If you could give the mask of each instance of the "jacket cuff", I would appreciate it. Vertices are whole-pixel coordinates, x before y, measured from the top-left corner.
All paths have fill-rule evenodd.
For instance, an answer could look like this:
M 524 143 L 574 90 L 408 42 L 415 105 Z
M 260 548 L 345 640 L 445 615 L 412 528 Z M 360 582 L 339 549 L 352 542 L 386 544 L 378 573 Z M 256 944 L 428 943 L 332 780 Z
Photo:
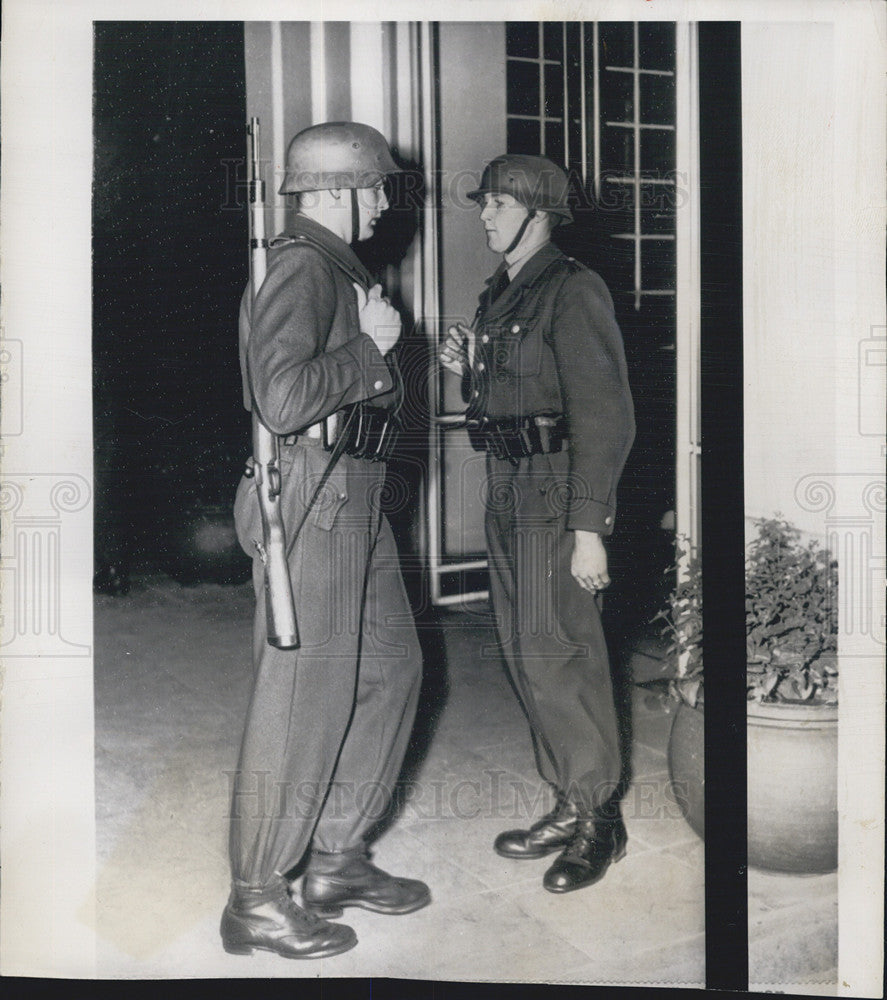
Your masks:
M 584 530 L 594 532 L 604 536 L 612 534 L 614 528 L 615 514 L 615 508 L 611 505 L 586 498 L 578 498 L 573 500 L 566 521 L 566 530 Z
M 381 394 L 390 391 L 394 385 L 388 364 L 372 339 L 368 334 L 361 334 L 345 344 L 342 349 L 350 355 L 359 368 L 361 373 L 363 392 L 362 398 L 370 398 Z

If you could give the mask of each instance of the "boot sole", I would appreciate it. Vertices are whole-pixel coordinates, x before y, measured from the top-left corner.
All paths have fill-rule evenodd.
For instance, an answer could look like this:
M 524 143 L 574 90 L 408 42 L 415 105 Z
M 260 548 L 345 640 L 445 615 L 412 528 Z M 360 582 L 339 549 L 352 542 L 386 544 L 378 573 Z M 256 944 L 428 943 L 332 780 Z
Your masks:
M 532 853 L 523 852 L 519 853 L 511 853 L 494 846 L 495 853 L 501 857 L 513 860 L 535 860 L 540 859 L 561 851 L 567 846 L 567 841 L 562 844 L 557 845 Z
M 355 946 L 357 942 L 356 938 L 344 944 L 300 955 L 283 952 L 273 947 L 247 943 L 231 943 L 223 941 L 223 948 L 228 954 L 248 956 L 257 951 L 266 951 L 288 959 L 316 959 L 330 957 L 346 952 Z
M 416 911 L 428 905 L 431 901 L 430 895 L 413 903 L 400 905 L 396 907 L 377 904 L 357 898 L 352 898 L 339 901 L 335 903 L 313 903 L 303 898 L 303 905 L 317 916 L 328 919 L 334 919 L 344 915 L 344 908 L 350 906 L 385 915 L 405 915 Z

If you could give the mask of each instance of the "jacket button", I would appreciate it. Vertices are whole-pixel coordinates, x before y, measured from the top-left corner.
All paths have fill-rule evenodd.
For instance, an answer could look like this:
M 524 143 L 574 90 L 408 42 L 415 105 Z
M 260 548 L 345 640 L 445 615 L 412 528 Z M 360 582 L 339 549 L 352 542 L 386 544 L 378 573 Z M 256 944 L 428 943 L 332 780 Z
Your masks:
M 483 334 L 481 338 L 482 343 L 486 344 L 489 343 L 490 338 L 488 334 Z
M 374 383 L 374 389 L 377 390 L 381 390 L 384 384 L 382 380 L 376 380 Z
M 515 334 L 519 333 L 521 328 L 518 324 L 514 324 L 511 328 L 511 333 Z
M 608 525 L 612 524 L 613 520 L 614 519 L 610 516 L 606 516 L 604 524 Z
M 484 363 L 482 362 L 478 362 L 476 368 L 477 366 L 477 371 L 482 372 L 484 371 L 486 367 Z
M 474 390 L 472 393 L 472 397 L 474 398 L 478 398 L 480 394 L 478 390 Z

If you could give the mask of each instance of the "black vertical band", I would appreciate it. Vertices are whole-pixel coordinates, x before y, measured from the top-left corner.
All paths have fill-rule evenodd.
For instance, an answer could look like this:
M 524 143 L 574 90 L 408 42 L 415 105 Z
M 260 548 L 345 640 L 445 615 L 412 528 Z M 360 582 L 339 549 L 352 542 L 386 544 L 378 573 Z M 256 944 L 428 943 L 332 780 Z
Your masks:
M 740 25 L 736 22 L 699 24 L 701 283 L 701 373 L 702 481 L 701 489 L 705 688 L 706 978 L 707 988 L 744 990 L 748 987 L 746 743 L 746 658 L 745 651 L 742 341 L 742 207 Z

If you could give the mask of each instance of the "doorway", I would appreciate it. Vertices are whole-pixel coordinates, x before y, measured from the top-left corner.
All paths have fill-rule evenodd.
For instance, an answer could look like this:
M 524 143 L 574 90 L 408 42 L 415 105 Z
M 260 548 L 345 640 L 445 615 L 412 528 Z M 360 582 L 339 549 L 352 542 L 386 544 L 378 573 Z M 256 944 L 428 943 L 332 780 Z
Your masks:
M 241 407 L 235 331 L 239 298 L 248 277 L 246 213 L 237 196 L 231 153 L 245 150 L 244 36 L 241 22 L 96 22 L 94 73 L 93 314 L 96 588 L 111 594 L 128 591 L 130 566 L 183 573 L 181 532 L 190 514 L 214 505 L 229 507 L 249 446 L 249 426 Z M 223 572 L 241 576 L 249 562 L 226 542 L 223 547 Z
M 617 530 L 609 544 L 615 584 L 608 593 L 607 612 L 616 631 L 629 631 L 652 615 L 658 603 L 663 570 L 671 560 L 676 501 L 677 345 L 677 236 L 680 206 L 688 191 L 677 170 L 678 136 L 678 52 L 682 27 L 672 23 L 592 22 L 507 22 L 503 24 L 439 25 L 439 158 L 442 176 L 456 177 L 470 168 L 478 175 L 485 162 L 502 151 L 547 155 L 568 168 L 576 224 L 556 231 L 556 241 L 564 251 L 600 273 L 611 291 L 624 341 L 636 411 L 637 437 L 621 481 Z M 428 546 L 433 600 L 444 605 L 483 595 L 485 568 L 478 487 L 483 468 L 469 450 L 456 418 L 461 405 L 452 383 L 441 375 L 433 389 L 438 421 L 431 437 L 429 505 L 438 509 Z M 447 321 L 472 314 L 474 299 L 498 260 L 478 244 L 476 211 L 463 200 L 467 186 L 456 184 L 440 214 L 441 280 L 440 312 Z M 466 92 L 461 67 L 482 64 L 482 77 Z M 472 101 L 473 124 L 466 124 L 466 101 Z

